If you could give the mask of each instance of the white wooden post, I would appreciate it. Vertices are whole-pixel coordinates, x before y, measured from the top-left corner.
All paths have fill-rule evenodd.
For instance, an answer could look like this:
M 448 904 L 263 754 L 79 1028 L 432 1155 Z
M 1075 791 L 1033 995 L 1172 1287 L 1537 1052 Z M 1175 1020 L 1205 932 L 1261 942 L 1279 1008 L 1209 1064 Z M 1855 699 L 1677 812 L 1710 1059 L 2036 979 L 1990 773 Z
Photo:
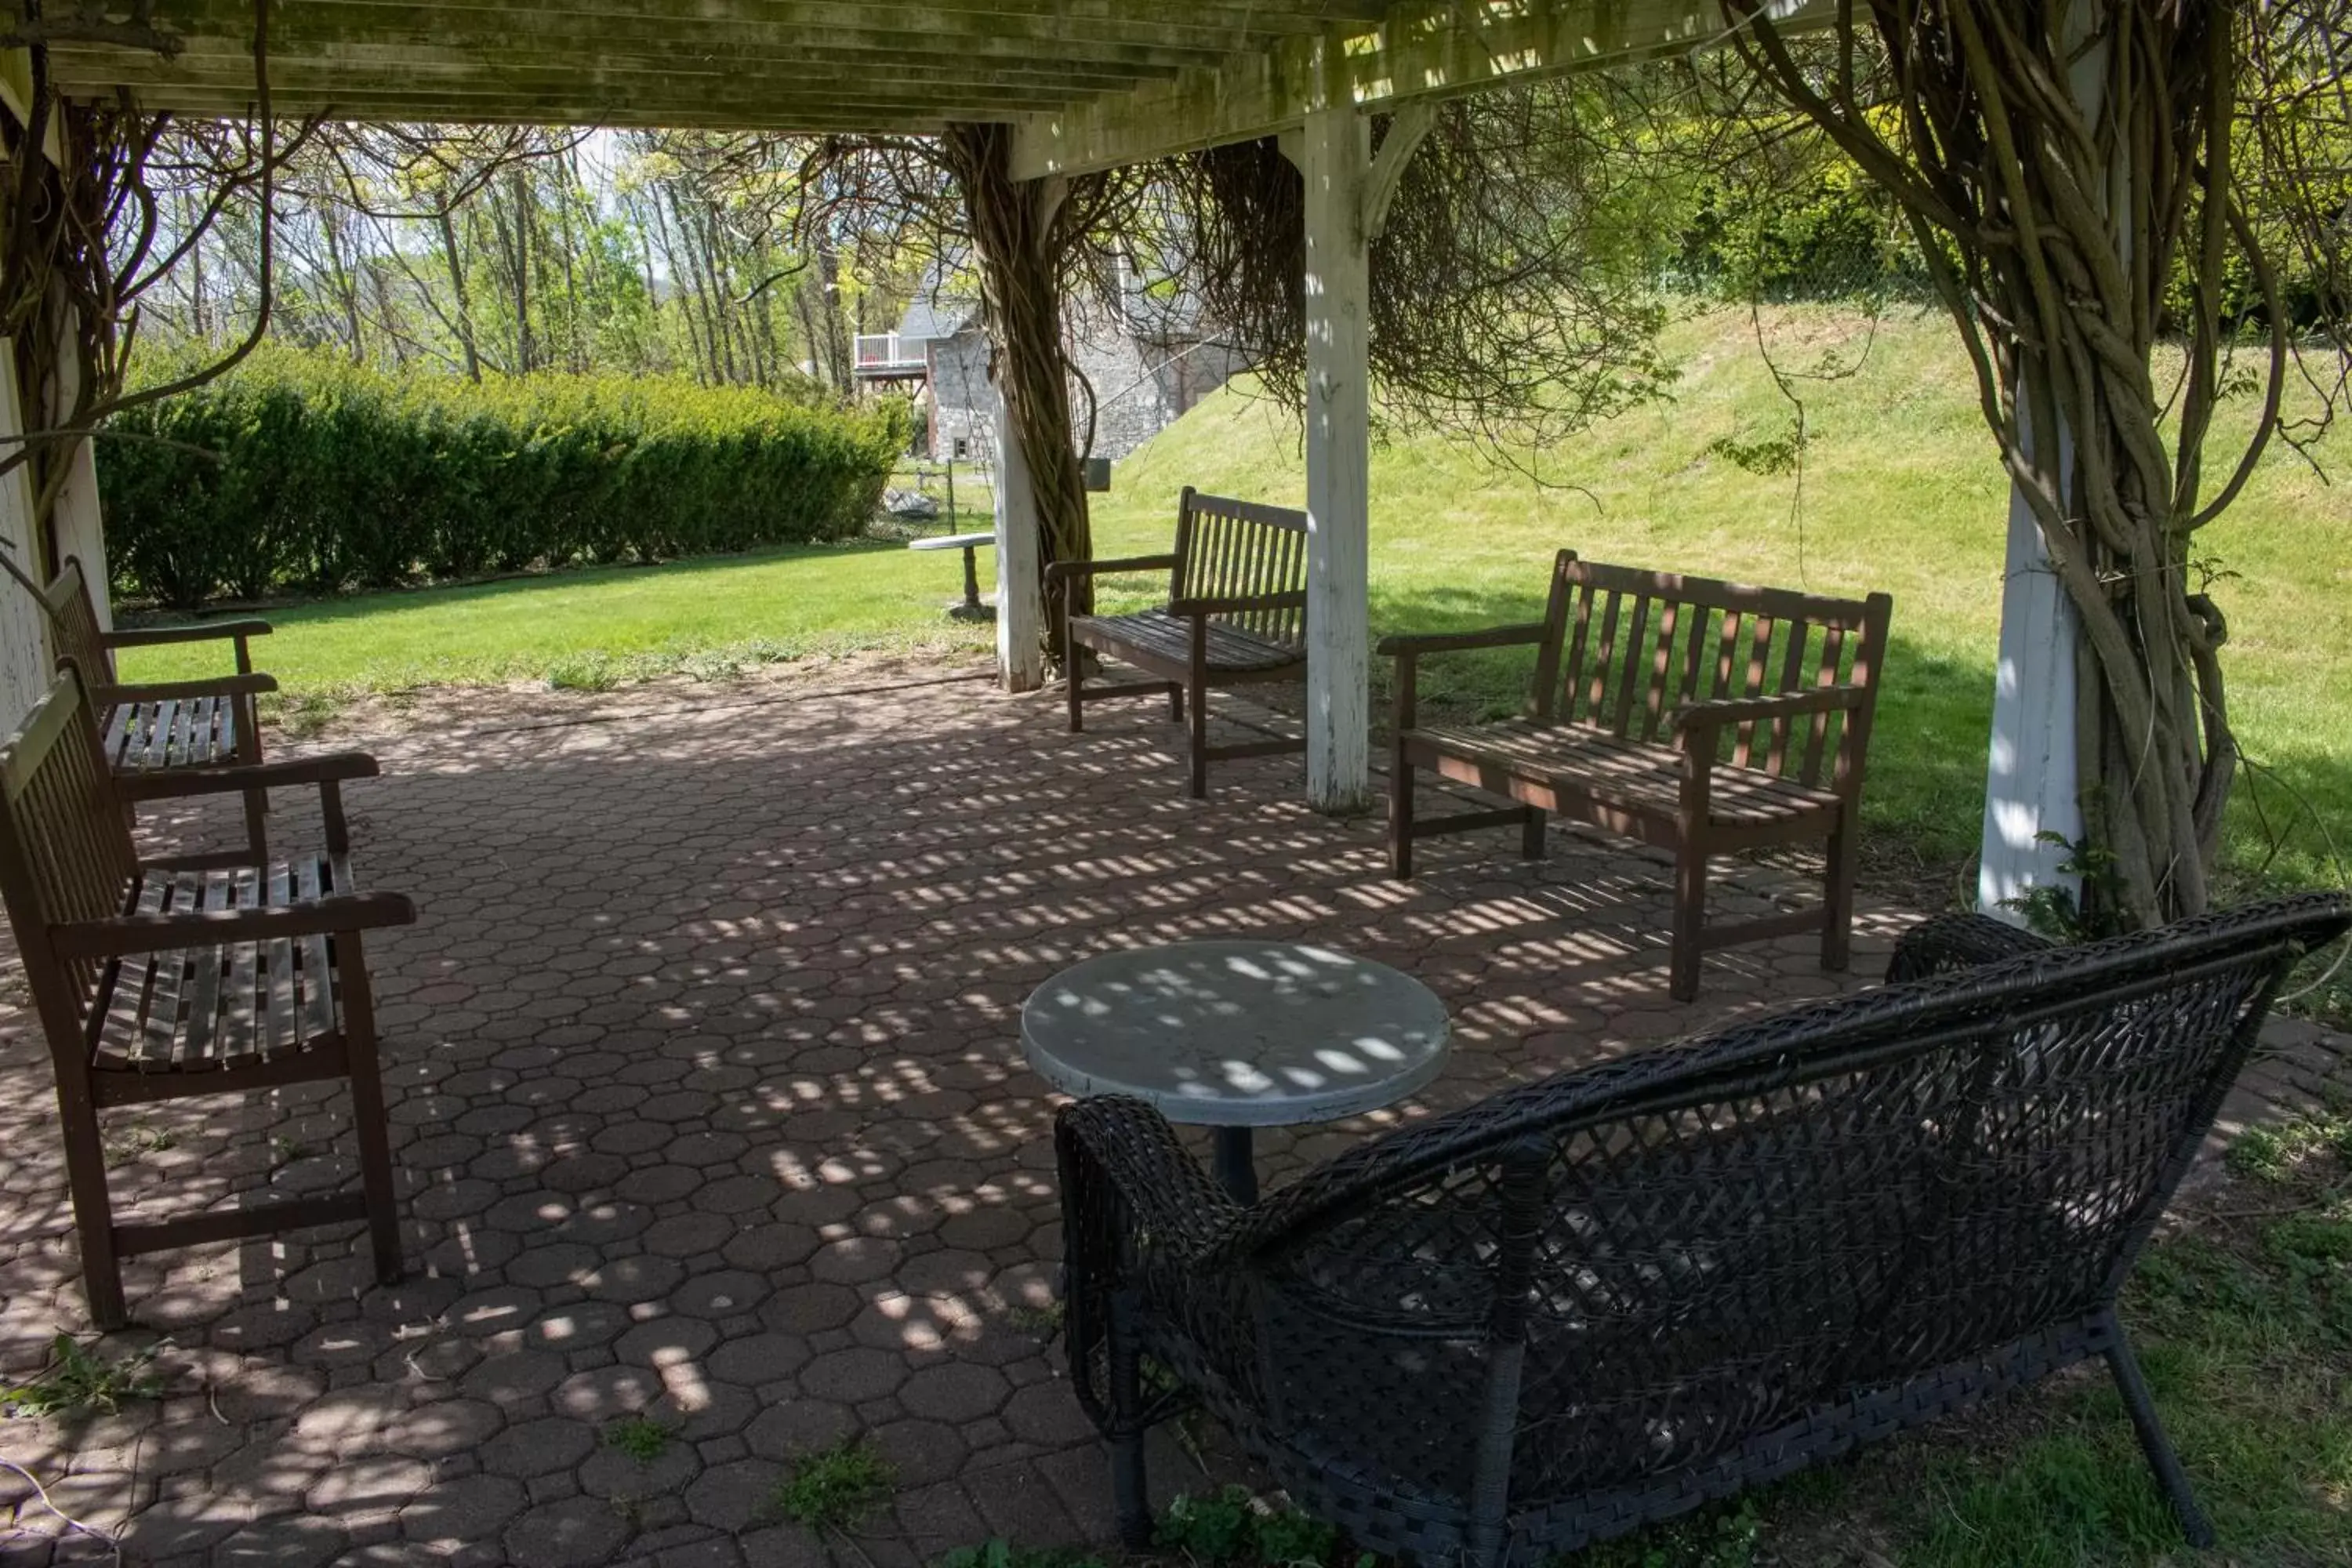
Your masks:
M 1359 810 L 1369 803 L 1368 690 L 1369 253 L 1362 202 L 1370 163 L 1370 124 L 1344 102 L 1307 114 L 1297 147 L 1305 184 L 1306 455 L 1308 535 L 1307 558 L 1307 781 L 1309 803 L 1320 811 Z
M 48 687 L 51 667 L 44 611 L 22 585 L 0 575 L 0 734 L 13 731 Z M 34 533 L 34 506 L 28 469 L 21 465 L 0 479 L 0 549 L 5 549 L 12 564 L 37 581 L 41 576 Z M 0 336 L 0 437 L 20 436 L 26 430 L 17 384 L 12 339 Z
M 2013 485 L 2009 515 L 1995 698 L 1980 848 L 1978 905 L 1987 914 L 2022 926 L 2026 915 L 2015 905 L 2037 887 L 2060 889 L 2080 900 L 2081 879 L 2058 869 L 2085 833 L 2080 794 L 2078 677 L 2083 665 L 2080 621 L 2051 563 L 2040 527 L 2021 490 Z M 2101 111 L 2108 47 L 2103 36 L 2087 49 L 2078 47 L 2113 19 L 2105 4 L 2074 6 L 2066 19 L 2074 62 L 2070 84 L 2090 123 Z M 2072 433 L 2062 424 L 2050 433 L 2032 429 L 2020 407 L 2021 436 L 2030 452 L 2044 438 L 2057 442 L 2057 472 L 2070 478 L 2074 462 Z M 2126 150 L 2118 148 L 2105 195 L 2116 213 L 2127 197 L 2129 169 Z
M 2079 883 L 2057 869 L 2071 851 L 2038 838 L 2042 832 L 2056 835 L 2071 845 L 2084 836 L 2078 787 L 2077 693 L 2079 622 L 2049 560 L 2038 523 L 2024 500 L 2013 492 L 2010 510 L 1995 696 L 1980 851 L 1978 904 L 1988 914 L 2021 925 L 2023 913 L 2012 905 L 2035 887 L 2078 889 Z
M 994 509 L 997 653 L 1001 682 L 1008 692 L 1034 690 L 1043 685 L 1045 673 L 1038 516 L 1031 474 L 1001 392 L 994 399 Z
M 68 556 L 79 560 L 100 626 L 111 630 L 110 582 L 94 456 L 95 441 L 86 437 L 77 443 L 69 458 L 68 476 L 55 503 L 54 521 L 59 567 Z M 77 341 L 78 321 L 72 306 L 60 311 L 61 327 L 58 350 L 57 393 L 60 409 L 70 409 L 79 398 L 79 353 Z M 62 415 L 53 416 L 52 423 L 62 423 Z

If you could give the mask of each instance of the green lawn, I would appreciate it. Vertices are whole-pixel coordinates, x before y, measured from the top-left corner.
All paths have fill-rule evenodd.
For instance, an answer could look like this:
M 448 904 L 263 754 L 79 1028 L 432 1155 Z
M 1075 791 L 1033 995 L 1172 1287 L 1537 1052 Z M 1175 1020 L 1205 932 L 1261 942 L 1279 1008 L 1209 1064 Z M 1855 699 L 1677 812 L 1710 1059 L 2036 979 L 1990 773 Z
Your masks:
M 1747 472 L 1711 447 L 1784 433 L 1790 422 L 1745 312 L 1715 312 L 1675 328 L 1671 346 L 1685 367 L 1673 402 L 1618 417 L 1540 460 L 1552 489 L 1441 438 L 1394 439 L 1373 455 L 1372 616 L 1376 631 L 1454 627 L 1528 616 L 1539 610 L 1550 553 L 1564 544 L 1593 557 L 1832 591 L 1885 588 L 1895 596 L 1895 630 L 1865 807 L 1876 849 L 1930 869 L 1957 868 L 1975 846 L 1999 600 L 2006 493 L 1949 329 L 1937 318 L 1904 313 L 1870 328 L 1849 313 L 1804 307 L 1769 312 L 1763 330 L 1783 370 L 1811 371 L 1831 353 L 1861 366 L 1846 379 L 1801 381 L 1811 437 L 1802 481 Z M 957 559 L 879 542 L 341 600 L 278 611 L 265 661 L 295 691 L 532 677 L 597 685 L 640 671 L 853 647 L 984 647 L 985 637 L 940 618 L 957 584 Z M 2342 606 L 2352 585 L 2352 499 L 2280 448 L 2210 539 L 2234 629 L 2227 663 L 2242 737 L 2262 770 L 2239 795 L 2233 863 L 2299 884 L 2326 879 L 2328 857 L 2312 820 L 2352 826 L 2352 664 Z M 1163 546 L 1182 483 L 1285 503 L 1302 499 L 1303 473 L 1297 426 L 1270 405 L 1231 391 L 1212 398 L 1118 470 L 1112 495 L 1097 499 L 1097 547 L 1107 553 Z M 1425 688 L 1434 699 L 1489 710 L 1516 703 L 1522 666 L 1501 657 L 1441 661 Z M 194 674 L 191 656 L 171 651 L 125 661 L 139 677 Z M 2287 832 L 2274 858 L 2257 808 Z

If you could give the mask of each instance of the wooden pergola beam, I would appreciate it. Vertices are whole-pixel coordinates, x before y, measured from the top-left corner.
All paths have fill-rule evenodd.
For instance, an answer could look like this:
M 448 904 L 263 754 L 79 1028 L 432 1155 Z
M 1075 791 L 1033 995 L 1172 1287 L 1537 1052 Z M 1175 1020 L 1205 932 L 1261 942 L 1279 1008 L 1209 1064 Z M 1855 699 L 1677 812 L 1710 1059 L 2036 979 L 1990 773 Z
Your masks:
M 1292 129 L 1311 114 L 1339 106 L 1374 112 L 1413 100 L 1437 100 L 1504 84 L 1702 48 L 1727 36 L 1719 0 L 1526 0 L 1467 6 L 1452 0 L 1400 0 L 1375 26 L 1295 39 L 1153 83 L 1024 121 L 1013 145 L 1013 172 L 1025 178 L 1076 174 Z M 1775 0 L 1783 29 L 1818 24 L 1834 15 L 1833 0 Z

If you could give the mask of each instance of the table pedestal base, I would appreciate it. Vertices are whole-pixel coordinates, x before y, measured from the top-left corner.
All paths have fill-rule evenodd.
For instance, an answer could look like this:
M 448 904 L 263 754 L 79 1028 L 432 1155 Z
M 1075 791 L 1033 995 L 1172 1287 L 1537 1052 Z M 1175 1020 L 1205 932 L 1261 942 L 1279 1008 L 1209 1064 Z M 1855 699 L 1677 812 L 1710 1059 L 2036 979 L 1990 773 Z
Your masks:
M 1255 1163 L 1253 1129 L 1245 1127 L 1219 1127 L 1213 1130 L 1214 1152 L 1213 1164 L 1216 1177 L 1236 1202 L 1245 1206 L 1255 1205 L 1259 1194 Z

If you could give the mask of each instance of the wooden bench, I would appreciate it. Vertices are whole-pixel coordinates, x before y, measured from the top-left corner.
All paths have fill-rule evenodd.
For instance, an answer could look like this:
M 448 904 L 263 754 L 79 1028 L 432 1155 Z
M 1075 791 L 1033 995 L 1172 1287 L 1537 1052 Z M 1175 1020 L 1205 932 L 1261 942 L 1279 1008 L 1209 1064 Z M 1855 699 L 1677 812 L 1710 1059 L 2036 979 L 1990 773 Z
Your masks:
M 79 670 L 98 721 L 107 763 L 119 775 L 146 774 L 191 768 L 259 765 L 263 760 L 255 702 L 258 694 L 278 689 L 275 678 L 253 671 L 249 639 L 272 631 L 267 621 L 245 620 L 108 632 L 100 626 L 89 584 L 78 558 L 70 557 L 42 594 L 60 664 L 69 662 Z M 233 642 L 236 673 L 174 682 L 128 684 L 119 681 L 113 656 L 118 649 L 217 639 Z M 246 809 L 249 852 L 256 861 L 267 858 L 266 792 L 248 792 Z
M 1190 795 L 1203 797 L 1210 761 L 1304 752 L 1304 742 L 1280 739 L 1209 746 L 1207 736 L 1208 690 L 1299 677 L 1305 663 L 1307 523 L 1304 512 L 1198 493 L 1188 486 L 1181 493 L 1174 549 L 1169 554 L 1050 565 L 1045 576 L 1049 600 L 1058 594 L 1066 630 L 1066 689 L 1070 731 L 1082 731 L 1084 703 L 1112 697 L 1165 693 L 1173 721 L 1184 721 L 1190 700 Z M 1076 586 L 1098 575 L 1162 570 L 1171 573 L 1166 606 L 1119 616 L 1075 615 Z M 1080 648 L 1112 657 L 1142 669 L 1150 679 L 1087 685 Z
M 0 752 L 0 887 L 54 1066 L 66 1161 L 92 1317 L 101 1328 L 120 1328 L 125 1317 L 119 1258 L 158 1250 L 354 1219 L 369 1222 L 378 1276 L 389 1284 L 402 1269 L 369 978 L 360 933 L 415 919 L 405 897 L 354 890 L 341 784 L 378 773 L 373 758 L 355 753 L 118 778 L 102 763 L 100 737 L 76 670 L 69 667 Z M 297 1198 L 139 1223 L 119 1223 L 112 1210 L 98 1118 L 125 1105 L 248 1092 L 333 1079 L 348 1079 L 362 1181 L 359 1193 Z M 326 854 L 289 862 L 258 863 L 237 852 L 140 860 L 124 810 L 130 801 L 316 785 L 325 819 Z
M 1304 1511 L 1342 1528 L 1365 1553 L 1471 1568 L 1530 1567 L 1839 1457 L 2081 1363 L 2105 1363 L 2156 1478 L 2190 1542 L 2213 1541 L 2117 1317 L 2117 1298 L 2250 1054 L 2277 990 L 2300 958 L 2345 935 L 2352 907 L 2342 894 L 2307 894 L 2084 948 L 2057 949 L 1972 915 L 1932 921 L 1904 938 L 1892 970 L 1912 980 L 1736 1024 L 1698 1039 L 1543 1078 L 1349 1148 L 1249 1207 L 1235 1203 L 1151 1105 L 1118 1095 L 1076 1101 L 1057 1116 L 1067 1354 L 1075 1394 L 1106 1437 L 1121 1534 L 1147 1545 L 1146 1429 L 1200 1402 Z
M 1703 950 L 1819 928 L 1823 966 L 1841 970 L 1847 960 L 1854 863 L 1854 822 L 1892 604 L 1885 594 L 1847 601 L 1591 563 L 1559 552 L 1545 621 L 1461 634 L 1389 637 L 1378 650 L 1397 659 L 1391 819 L 1392 874 L 1411 878 L 1416 839 L 1492 826 L 1519 825 L 1527 858 L 1541 856 L 1546 814 L 1558 814 L 1672 850 L 1676 858 L 1670 989 L 1678 1001 L 1695 997 Z M 1417 660 L 1433 654 L 1526 645 L 1538 649 L 1532 696 L 1524 719 L 1482 726 L 1420 722 L 1417 711 Z M 1825 847 L 1824 908 L 1709 929 L 1704 921 L 1708 860 L 1725 853 L 1817 840 Z M 1421 768 L 1517 803 L 1514 807 L 1416 818 L 1413 783 Z

